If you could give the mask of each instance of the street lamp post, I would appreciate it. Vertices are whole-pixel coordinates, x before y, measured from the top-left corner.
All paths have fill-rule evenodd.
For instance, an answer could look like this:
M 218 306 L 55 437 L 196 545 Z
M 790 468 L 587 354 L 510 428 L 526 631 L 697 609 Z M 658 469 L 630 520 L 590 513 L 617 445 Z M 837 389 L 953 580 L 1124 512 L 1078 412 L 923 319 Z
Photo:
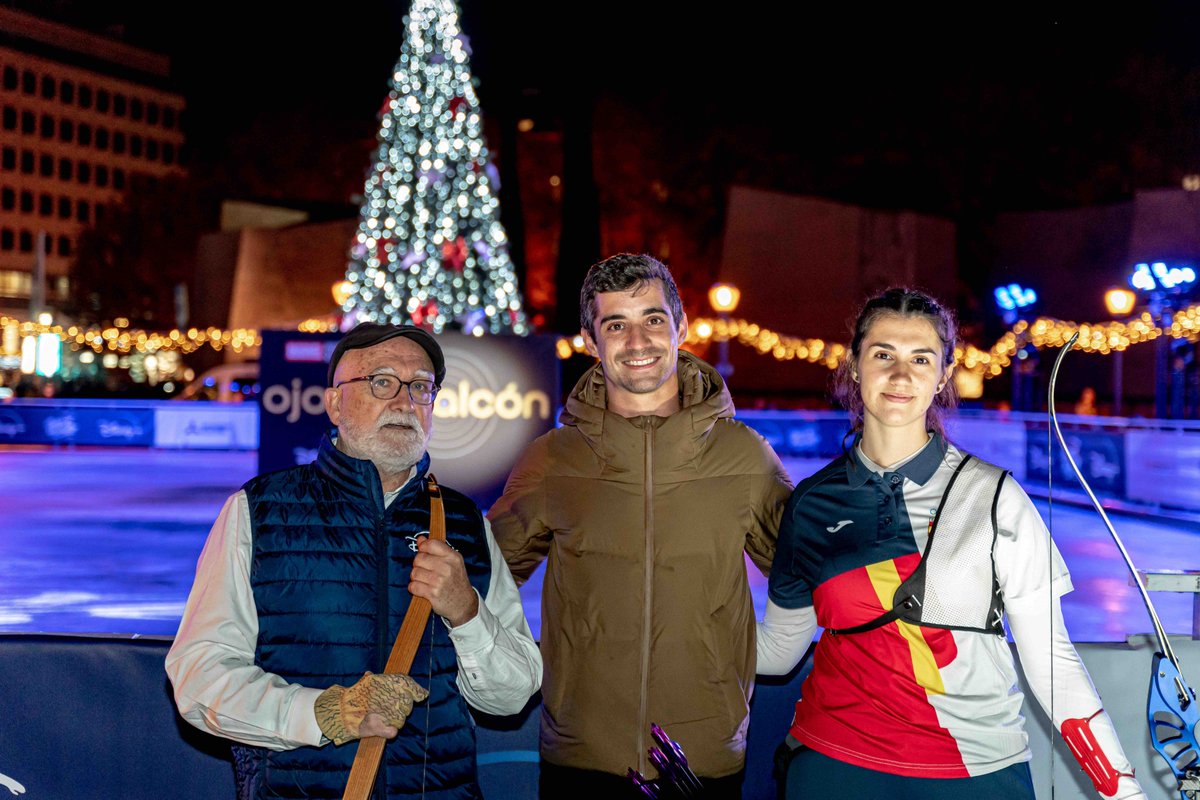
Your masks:
M 1131 290 L 1115 288 L 1106 292 L 1104 298 L 1107 310 L 1115 318 L 1128 318 L 1136 303 L 1136 296 Z M 1122 412 L 1123 388 L 1123 347 L 1113 349 L 1112 355 L 1113 359 L 1113 401 L 1112 416 L 1121 416 Z
M 1148 297 L 1148 307 L 1154 321 L 1162 331 L 1155 342 L 1156 376 L 1155 411 L 1158 418 L 1182 418 L 1185 412 L 1184 357 L 1177 357 L 1169 333 L 1177 305 L 1196 287 L 1197 273 L 1191 266 L 1169 267 L 1164 261 L 1136 263 L 1129 283 Z
M 1014 354 L 1015 358 L 1012 368 L 1012 410 L 1017 411 L 1028 410 L 1032 405 L 1032 382 L 1037 370 L 1037 351 L 1029 346 L 1027 332 L 1023 330 L 1017 334 L 1017 346 Z M 1005 324 L 1012 327 L 1023 313 L 1030 313 L 1038 298 L 1036 291 L 1013 282 L 996 288 L 993 293 Z
M 331 293 L 337 307 L 336 316 L 338 323 L 340 329 L 344 320 L 342 310 L 346 302 L 353 293 L 354 289 L 353 284 L 347 280 L 342 280 L 334 283 L 331 287 Z
M 740 291 L 736 286 L 726 283 L 716 283 L 709 289 L 708 298 L 711 306 L 725 326 L 725 335 L 718 338 L 717 342 L 718 350 L 718 359 L 715 368 L 727 384 L 733 372 L 733 366 L 729 361 L 728 338 L 728 330 L 729 316 L 736 308 L 740 300 Z

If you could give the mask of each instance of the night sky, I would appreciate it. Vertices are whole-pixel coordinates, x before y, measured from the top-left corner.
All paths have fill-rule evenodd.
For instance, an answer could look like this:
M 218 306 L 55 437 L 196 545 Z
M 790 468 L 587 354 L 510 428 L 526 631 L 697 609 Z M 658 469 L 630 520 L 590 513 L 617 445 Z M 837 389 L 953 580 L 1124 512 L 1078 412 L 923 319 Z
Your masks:
M 906 9 L 883 16 L 854 5 L 843 12 L 813 12 L 810 4 L 731 4 L 720 14 L 690 3 L 461 0 L 462 24 L 469 38 L 493 155 L 521 118 L 533 118 L 539 129 L 561 130 L 564 118 L 599 99 L 607 131 L 629 126 L 630 152 L 594 169 L 633 173 L 632 181 L 669 187 L 687 214 L 711 205 L 705 236 L 719 237 L 724 189 L 733 184 L 811 195 L 877 208 L 911 209 L 950 218 L 958 225 L 958 261 L 965 280 L 981 291 L 992 252 L 989 236 L 996 214 L 1008 211 L 1069 208 L 1127 201 L 1138 188 L 1180 187 L 1182 176 L 1200 171 L 1200 6 L 1182 1 L 1100 11 L 1095 6 L 991 4 L 947 12 Z M 222 195 L 330 205 L 332 214 L 352 214 L 403 31 L 404 0 L 318 4 L 319 14 L 294 3 L 217 1 L 183 6 L 144 1 L 15 0 L 35 11 L 97 29 L 118 28 L 129 42 L 170 54 L 175 86 L 187 97 L 192 173 L 214 184 Z M 648 138 L 671 157 L 669 163 L 636 163 Z M 610 205 L 635 208 L 634 198 L 613 194 Z
M 565 105 L 598 92 L 618 97 L 642 120 L 660 119 L 664 127 L 727 134 L 732 145 L 735 178 L 882 207 L 907 207 L 954 216 L 1014 209 L 1065 207 L 1125 199 L 1136 188 L 1177 184 L 1182 174 L 1200 170 L 1200 47 L 1200 10 L 1194 4 L 1172 3 L 1107 12 L 1055 8 L 1023 13 L 1011 4 L 986 4 L 968 12 L 868 18 L 864 10 L 815 16 L 800 4 L 731 4 L 726 14 L 701 11 L 695 3 L 570 3 L 464 0 L 462 17 L 486 114 L 552 116 Z M 333 137 L 370 136 L 400 44 L 406 2 L 321 3 L 322 14 L 300 11 L 297 4 L 219 1 L 182 7 L 147 2 L 61 3 L 64 10 L 123 22 L 128 40 L 169 53 L 190 107 L 190 135 L 196 162 L 229 158 L 228 141 L 249 133 L 265 142 L 295 130 L 297 121 Z

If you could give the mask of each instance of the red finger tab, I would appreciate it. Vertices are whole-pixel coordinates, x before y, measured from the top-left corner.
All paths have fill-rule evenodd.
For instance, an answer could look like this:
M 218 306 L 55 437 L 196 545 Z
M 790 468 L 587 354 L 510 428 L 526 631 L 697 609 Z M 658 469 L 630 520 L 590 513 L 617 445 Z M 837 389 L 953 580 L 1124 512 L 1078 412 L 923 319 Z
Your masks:
M 1133 777 L 1132 773 L 1120 773 L 1112 765 L 1108 757 L 1101 748 L 1090 726 L 1090 721 L 1102 712 L 1103 708 L 1088 718 L 1076 718 L 1065 720 L 1061 727 L 1061 734 L 1083 770 L 1093 782 L 1094 787 L 1102 796 L 1113 797 L 1117 793 L 1119 781 L 1122 776 Z

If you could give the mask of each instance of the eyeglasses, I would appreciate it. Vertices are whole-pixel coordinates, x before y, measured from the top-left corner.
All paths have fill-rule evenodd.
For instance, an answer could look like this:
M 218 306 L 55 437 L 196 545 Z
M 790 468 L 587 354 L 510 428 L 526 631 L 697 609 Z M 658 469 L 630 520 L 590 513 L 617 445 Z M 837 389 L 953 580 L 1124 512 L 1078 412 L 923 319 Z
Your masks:
M 390 400 L 397 397 L 402 387 L 407 387 L 409 398 L 414 405 L 432 405 L 440 388 L 434 382 L 426 379 L 418 379 L 410 381 L 404 381 L 392 374 L 375 374 L 348 379 L 335 384 L 335 389 L 347 383 L 366 382 L 372 395 L 378 400 Z

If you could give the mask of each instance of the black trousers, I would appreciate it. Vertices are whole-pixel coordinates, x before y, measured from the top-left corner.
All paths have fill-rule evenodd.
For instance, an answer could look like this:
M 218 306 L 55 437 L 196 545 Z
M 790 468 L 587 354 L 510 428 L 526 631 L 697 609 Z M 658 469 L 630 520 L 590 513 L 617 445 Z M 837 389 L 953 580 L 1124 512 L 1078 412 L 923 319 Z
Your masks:
M 542 760 L 540 764 L 539 793 L 540 800 L 646 800 L 645 796 L 626 777 L 598 771 L 558 766 Z M 705 790 L 702 800 L 742 800 L 742 786 L 744 770 L 732 775 L 720 778 L 700 778 Z

